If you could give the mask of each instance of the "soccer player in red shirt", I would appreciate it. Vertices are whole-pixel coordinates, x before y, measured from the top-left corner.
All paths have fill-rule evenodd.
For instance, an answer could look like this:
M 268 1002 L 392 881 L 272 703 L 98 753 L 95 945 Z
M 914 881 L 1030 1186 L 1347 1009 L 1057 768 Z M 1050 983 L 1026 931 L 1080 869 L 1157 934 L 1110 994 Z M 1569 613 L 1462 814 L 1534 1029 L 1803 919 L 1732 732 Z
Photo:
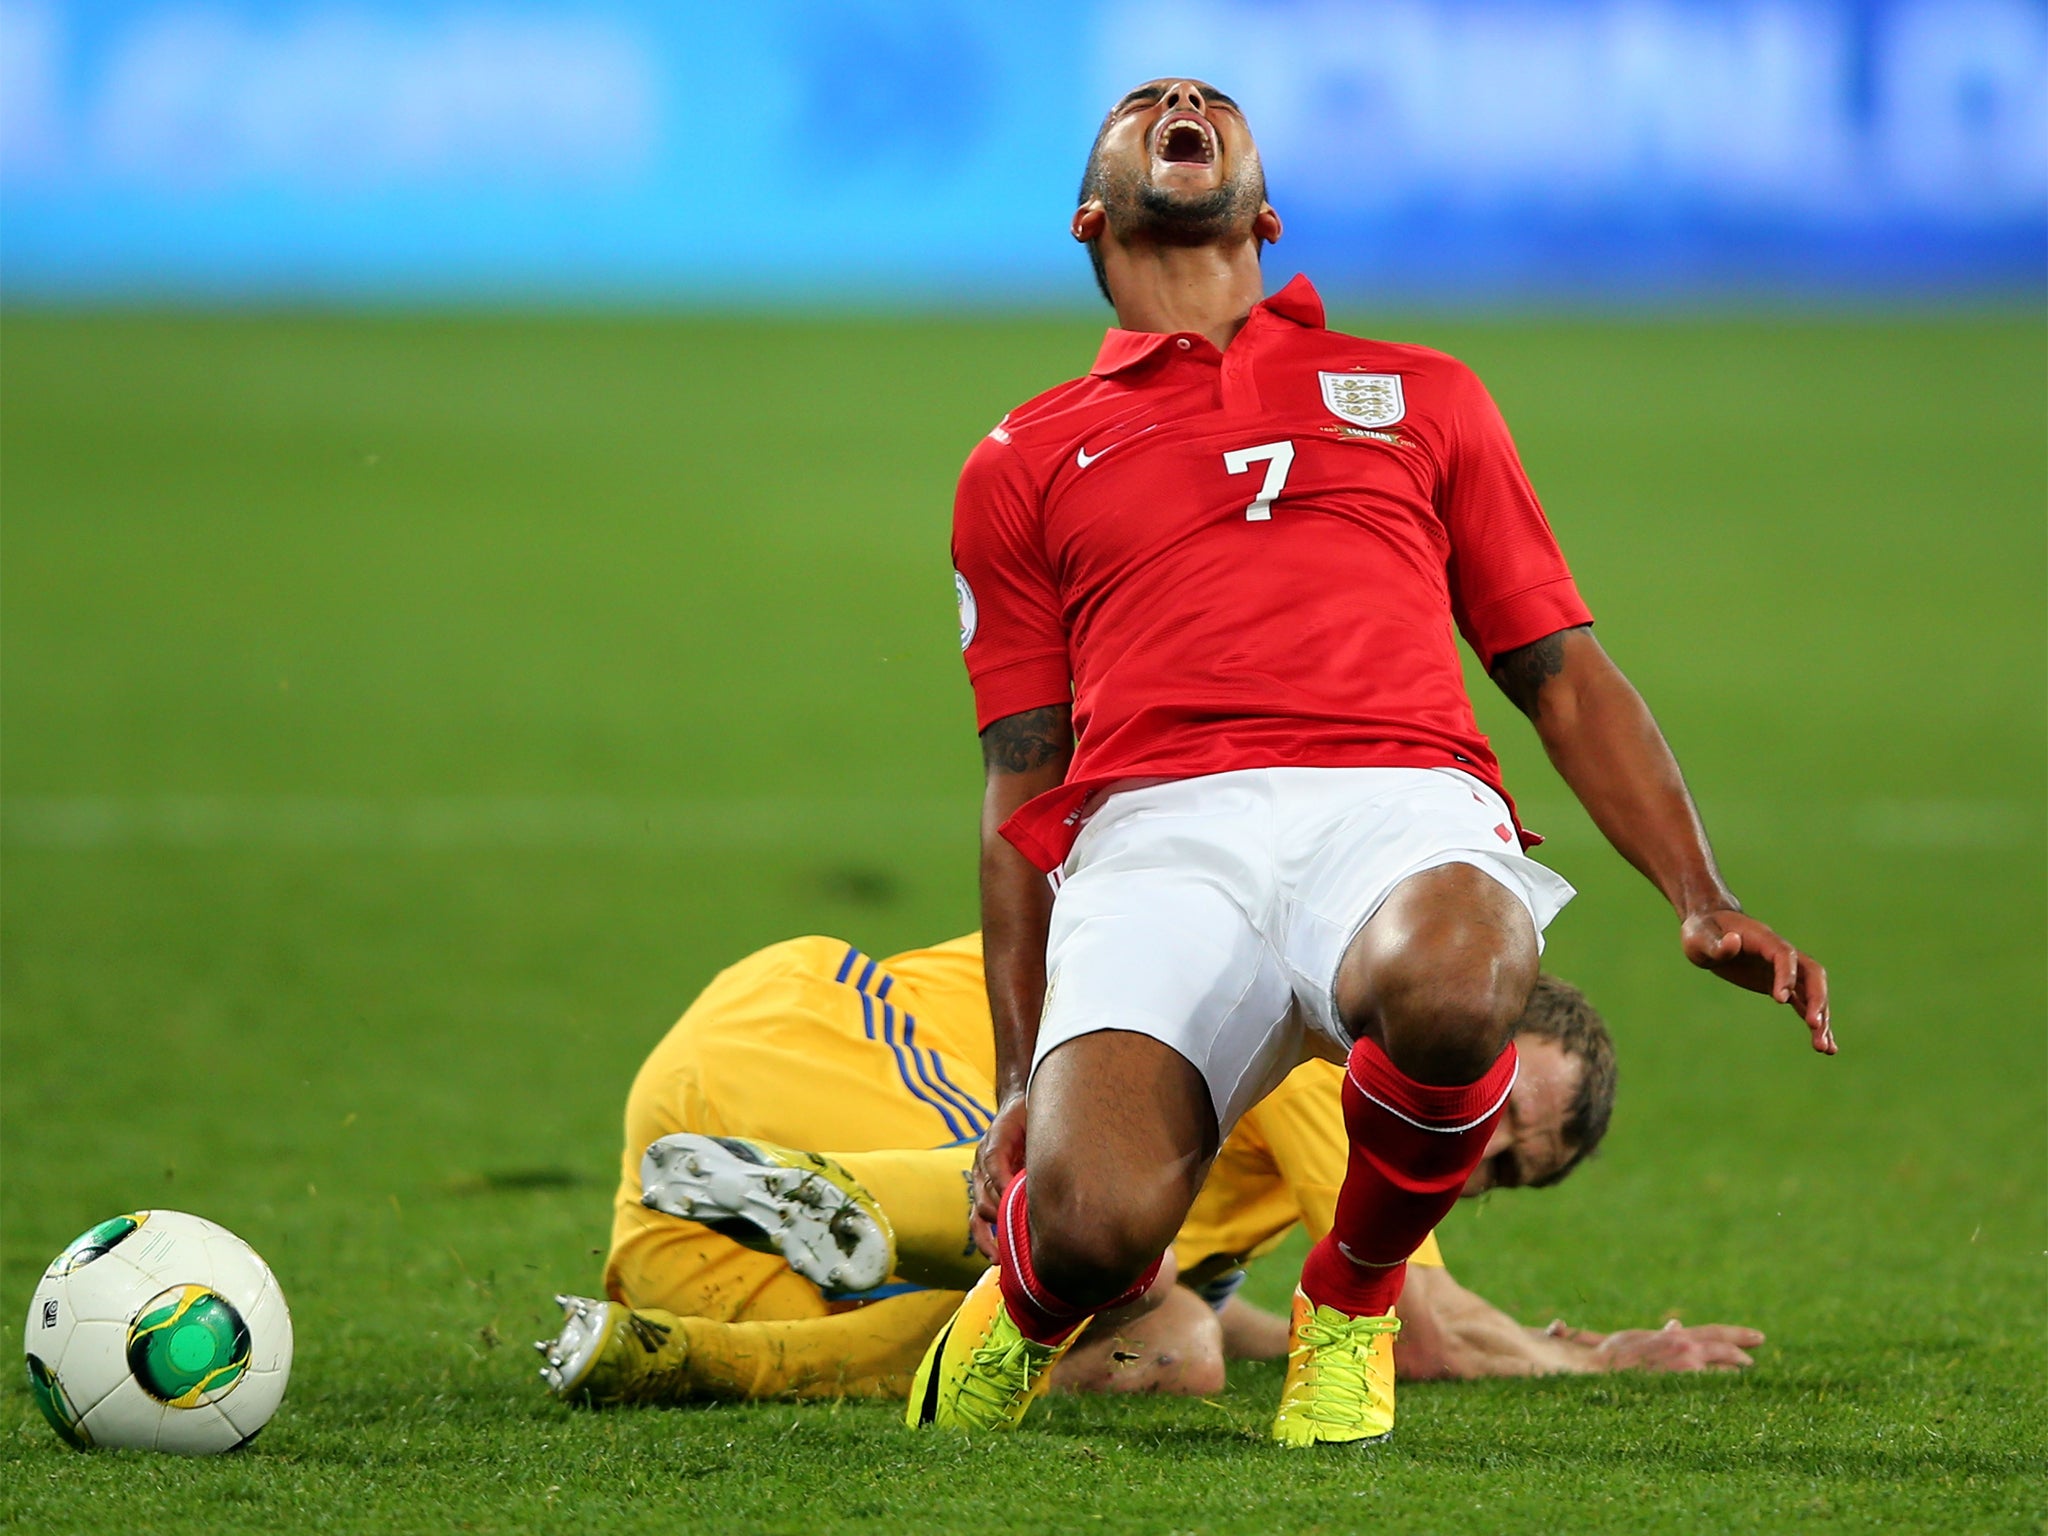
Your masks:
M 1002 1107 L 976 1161 L 980 1230 L 998 1264 L 934 1342 L 913 1389 L 909 1421 L 988 1428 L 1016 1424 L 1087 1317 L 1142 1293 L 1188 1210 L 1223 1132 L 1308 1053 L 1341 1059 L 1350 1160 L 1333 1228 L 1304 1264 L 1275 1439 L 1287 1445 L 1378 1440 L 1393 1428 L 1392 1315 L 1410 1253 L 1448 1211 L 1483 1154 L 1516 1072 L 1510 1033 L 1537 976 L 1542 932 L 1572 888 L 1532 859 L 1463 688 L 1454 628 L 1533 724 L 1554 765 L 1610 840 L 1672 903 L 1688 960 L 1794 1008 L 1819 1052 L 1833 1053 L 1824 969 L 1743 910 L 1721 876 L 1674 758 L 1643 701 L 1604 652 L 1495 406 L 1473 373 L 1443 353 L 1332 333 L 1305 278 L 1261 301 L 1260 247 L 1281 237 L 1250 132 L 1236 104 L 1204 83 L 1166 78 L 1136 88 L 1111 109 L 1092 150 L 1073 227 L 1118 318 L 1090 373 L 1015 408 L 972 453 L 959 481 L 953 537 L 961 627 L 987 765 L 980 888 Z

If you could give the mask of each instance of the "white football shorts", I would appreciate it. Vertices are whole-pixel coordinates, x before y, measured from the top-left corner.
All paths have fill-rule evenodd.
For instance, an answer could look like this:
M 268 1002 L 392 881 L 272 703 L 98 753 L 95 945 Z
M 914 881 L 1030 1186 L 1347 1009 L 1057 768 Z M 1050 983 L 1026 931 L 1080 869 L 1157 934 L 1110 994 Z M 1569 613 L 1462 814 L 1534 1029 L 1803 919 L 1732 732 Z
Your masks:
M 1575 892 L 1565 879 L 1523 854 L 1503 799 L 1481 780 L 1451 768 L 1285 768 L 1237 771 L 1124 789 L 1108 796 L 1083 828 L 1063 868 L 1050 926 L 1047 991 L 1033 1066 L 1071 1039 L 1102 1030 L 1136 1031 L 1166 1043 L 1203 1072 L 1223 1135 L 1295 1066 L 1314 1054 L 1344 1060 L 1351 1043 L 1336 1016 L 1334 989 L 1340 961 L 1351 940 L 1403 879 L 1451 863 L 1471 864 L 1521 900 L 1540 935 Z

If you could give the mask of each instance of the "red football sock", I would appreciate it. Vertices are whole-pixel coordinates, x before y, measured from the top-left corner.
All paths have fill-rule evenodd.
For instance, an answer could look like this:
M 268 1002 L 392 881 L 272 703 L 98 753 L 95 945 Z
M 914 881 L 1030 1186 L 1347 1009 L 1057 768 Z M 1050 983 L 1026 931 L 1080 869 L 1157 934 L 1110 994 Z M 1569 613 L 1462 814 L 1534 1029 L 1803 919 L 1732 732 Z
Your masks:
M 1353 1047 L 1341 1093 L 1351 1150 L 1331 1232 L 1311 1250 L 1302 1274 L 1302 1291 L 1313 1302 L 1352 1316 L 1382 1315 L 1399 1300 L 1408 1257 L 1451 1209 L 1488 1143 L 1516 1076 L 1517 1055 L 1512 1042 L 1479 1081 L 1454 1088 L 1425 1085 L 1403 1075 L 1377 1043 L 1362 1039 Z
M 1000 1287 L 1010 1316 L 1025 1337 L 1043 1345 L 1059 1344 L 1073 1335 L 1094 1313 L 1132 1304 L 1144 1294 L 1158 1274 L 1161 1260 L 1155 1260 L 1129 1290 L 1095 1308 L 1074 1307 L 1054 1295 L 1037 1276 L 1032 1261 L 1025 1173 L 1019 1172 L 1006 1190 L 1000 1205 L 996 1231 Z

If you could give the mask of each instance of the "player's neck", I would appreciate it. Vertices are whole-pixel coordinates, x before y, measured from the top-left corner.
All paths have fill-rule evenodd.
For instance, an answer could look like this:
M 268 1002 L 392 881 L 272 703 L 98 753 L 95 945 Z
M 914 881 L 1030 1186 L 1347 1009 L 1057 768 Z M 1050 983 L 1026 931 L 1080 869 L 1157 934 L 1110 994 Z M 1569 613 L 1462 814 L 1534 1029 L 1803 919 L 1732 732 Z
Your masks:
M 1207 336 L 1220 350 L 1227 347 L 1264 293 L 1256 240 L 1197 246 L 1136 244 L 1105 251 L 1105 263 L 1119 326 L 1127 330 L 1158 333 L 1192 332 Z

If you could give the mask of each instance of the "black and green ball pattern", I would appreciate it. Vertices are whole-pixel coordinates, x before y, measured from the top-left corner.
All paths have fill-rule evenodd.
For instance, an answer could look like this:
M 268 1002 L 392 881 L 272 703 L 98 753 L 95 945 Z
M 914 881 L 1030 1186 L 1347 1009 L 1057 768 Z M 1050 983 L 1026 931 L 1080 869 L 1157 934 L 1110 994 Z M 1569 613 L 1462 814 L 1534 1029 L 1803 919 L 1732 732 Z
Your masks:
M 250 1333 L 240 1314 L 223 1297 L 201 1285 L 182 1285 L 161 1293 L 139 1312 L 129 1330 L 127 1356 L 133 1377 L 151 1396 L 172 1407 L 187 1408 L 214 1401 L 231 1389 L 246 1373 L 250 1359 Z
M 137 1230 L 142 1223 L 143 1216 L 135 1214 L 124 1214 L 101 1222 L 72 1242 L 51 1265 L 48 1273 L 67 1275 L 98 1259 Z
M 88 1449 L 92 1441 L 82 1427 L 79 1415 L 60 1382 L 37 1355 L 29 1353 L 26 1358 L 32 1396 L 45 1417 L 65 1443 L 76 1449 Z

